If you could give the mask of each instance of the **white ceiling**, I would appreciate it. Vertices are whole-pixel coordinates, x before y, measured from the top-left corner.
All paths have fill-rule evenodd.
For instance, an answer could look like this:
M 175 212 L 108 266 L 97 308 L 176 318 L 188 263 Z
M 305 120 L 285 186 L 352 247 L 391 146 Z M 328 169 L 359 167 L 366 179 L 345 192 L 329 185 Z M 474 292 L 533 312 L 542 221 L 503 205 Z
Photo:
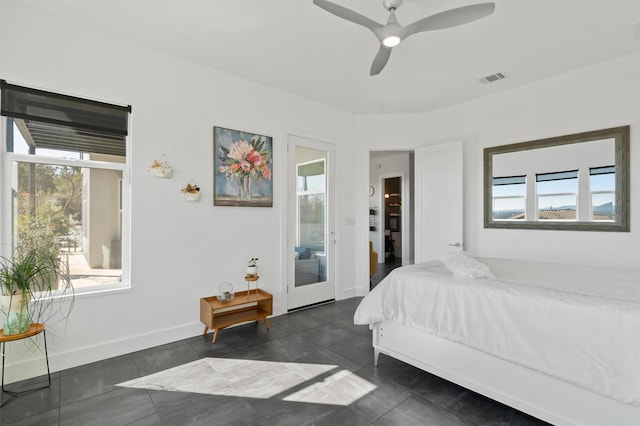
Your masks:
M 70 19 L 144 45 L 224 71 L 354 114 L 401 113 L 425 112 L 486 95 L 569 71 L 640 51 L 640 0 L 496 0 L 496 12 L 484 19 L 454 28 L 414 35 L 395 48 L 385 69 L 377 76 L 369 77 L 369 69 L 379 43 L 369 30 L 330 14 L 306 0 L 22 0 L 30 7 L 43 9 L 58 20 Z M 443 10 L 489 0 L 405 0 L 395 14 L 400 23 L 405 25 Z M 381 23 L 386 23 L 388 13 L 382 6 L 382 0 L 331 0 Z M 509 78 L 490 84 L 481 82 L 482 77 L 497 72 L 505 73 Z

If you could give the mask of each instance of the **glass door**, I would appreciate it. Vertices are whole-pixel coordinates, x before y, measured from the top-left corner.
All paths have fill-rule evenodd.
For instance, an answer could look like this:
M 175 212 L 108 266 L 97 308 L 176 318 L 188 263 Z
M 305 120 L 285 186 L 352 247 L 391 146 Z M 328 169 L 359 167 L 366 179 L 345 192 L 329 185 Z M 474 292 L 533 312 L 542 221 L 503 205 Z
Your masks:
M 323 143 L 295 136 L 290 138 L 291 144 L 289 152 L 294 154 L 291 169 L 293 177 L 290 181 L 289 202 L 289 217 L 293 219 L 289 221 L 289 250 L 291 257 L 288 276 L 288 310 L 335 299 L 334 268 L 334 257 L 335 233 L 333 229 L 333 204 L 331 187 L 330 170 L 331 151 L 326 148 Z

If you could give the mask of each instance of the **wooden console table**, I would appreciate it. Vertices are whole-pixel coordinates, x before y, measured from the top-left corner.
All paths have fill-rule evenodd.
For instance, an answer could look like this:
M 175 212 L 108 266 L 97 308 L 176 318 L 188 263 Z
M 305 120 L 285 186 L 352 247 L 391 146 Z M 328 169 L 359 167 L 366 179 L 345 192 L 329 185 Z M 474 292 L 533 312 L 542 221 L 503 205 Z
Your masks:
M 269 293 L 261 289 L 254 289 L 256 290 L 235 292 L 233 300 L 227 301 L 219 301 L 216 296 L 205 297 L 200 299 L 200 321 L 205 324 L 203 336 L 212 328 L 214 331 L 211 343 L 215 343 L 220 330 L 238 323 L 252 321 L 264 321 L 266 328 L 270 327 L 267 317 L 272 314 L 273 296 Z
M 3 329 L 0 329 L 0 341 L 2 361 L 2 373 L 1 388 L 2 392 L 11 395 L 8 399 L 2 402 L 1 407 L 13 399 L 13 398 L 22 394 L 33 392 L 33 391 L 50 387 L 51 383 L 51 380 L 46 342 L 46 333 L 44 324 L 40 323 L 32 323 L 27 331 L 23 333 L 11 335 L 5 335 Z M 4 385 L 5 369 L 5 347 L 7 342 L 20 340 L 38 335 L 41 333 L 43 334 L 48 383 L 42 387 L 38 387 L 22 391 L 14 391 L 6 390 Z

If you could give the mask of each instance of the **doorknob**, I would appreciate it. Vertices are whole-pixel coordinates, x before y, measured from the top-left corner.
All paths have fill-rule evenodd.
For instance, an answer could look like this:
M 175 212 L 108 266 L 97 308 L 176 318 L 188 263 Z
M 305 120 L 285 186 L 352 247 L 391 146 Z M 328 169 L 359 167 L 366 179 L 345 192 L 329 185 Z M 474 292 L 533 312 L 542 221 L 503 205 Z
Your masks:
M 460 242 L 457 242 L 448 244 L 450 246 L 459 248 L 463 246 L 462 245 Z

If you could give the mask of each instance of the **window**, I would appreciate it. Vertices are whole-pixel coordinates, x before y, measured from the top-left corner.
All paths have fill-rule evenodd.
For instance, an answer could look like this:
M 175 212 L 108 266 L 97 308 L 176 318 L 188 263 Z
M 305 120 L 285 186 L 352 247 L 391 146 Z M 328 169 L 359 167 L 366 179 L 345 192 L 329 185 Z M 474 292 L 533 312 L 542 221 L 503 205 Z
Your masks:
M 616 179 L 615 170 L 615 166 L 607 166 L 603 167 L 593 167 L 589 169 L 590 180 L 591 208 L 592 220 L 597 221 L 615 221 L 615 183 Z
M 536 179 L 537 185 L 536 189 L 538 206 L 537 211 L 537 216 L 539 220 L 577 220 L 578 186 L 578 170 L 566 171 L 536 174 Z
M 526 208 L 526 176 L 510 176 L 508 177 L 494 177 L 492 180 L 493 189 L 492 193 L 493 199 L 493 220 L 524 220 Z
M 31 249 L 57 254 L 68 269 L 76 293 L 98 291 L 122 287 L 128 281 L 128 262 L 122 251 L 128 241 L 128 166 L 126 152 L 130 107 L 124 107 L 13 85 L 0 80 L 1 109 L 4 147 L 1 166 L 3 170 L 2 251 L 5 256 Z
M 298 209 L 299 224 L 297 245 L 324 252 L 325 234 L 325 206 L 326 184 L 325 159 L 321 159 L 299 164 L 297 166 L 297 187 Z

